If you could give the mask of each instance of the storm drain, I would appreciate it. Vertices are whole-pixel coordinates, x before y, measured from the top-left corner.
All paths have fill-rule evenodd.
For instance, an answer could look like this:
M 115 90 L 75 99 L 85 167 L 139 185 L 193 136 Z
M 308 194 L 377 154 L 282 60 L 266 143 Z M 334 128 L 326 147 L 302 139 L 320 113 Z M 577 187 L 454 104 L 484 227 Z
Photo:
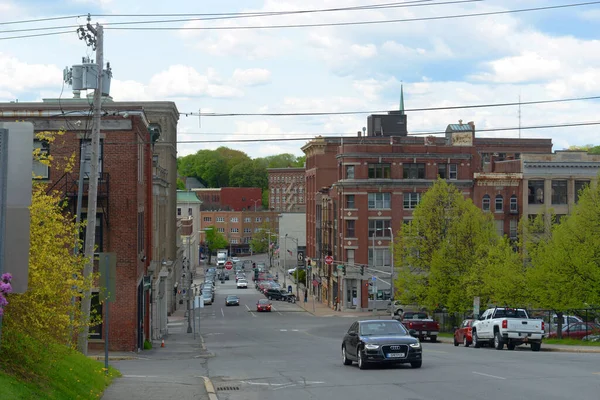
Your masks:
M 238 386 L 219 386 L 221 387 L 217 387 L 217 391 L 236 391 L 240 390 L 240 387 Z

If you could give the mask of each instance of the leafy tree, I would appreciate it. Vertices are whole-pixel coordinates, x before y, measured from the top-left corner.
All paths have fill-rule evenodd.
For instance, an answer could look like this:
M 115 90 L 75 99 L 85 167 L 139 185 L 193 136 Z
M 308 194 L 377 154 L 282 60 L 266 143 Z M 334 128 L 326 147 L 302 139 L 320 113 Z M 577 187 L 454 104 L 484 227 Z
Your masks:
M 263 208 L 269 209 L 270 207 L 269 203 L 270 199 L 269 196 L 269 192 L 268 188 L 262 191 L 262 204 Z
M 180 190 L 184 190 L 186 189 L 184 181 L 180 178 L 177 178 L 177 189 Z
M 205 242 L 209 252 L 208 257 L 208 262 L 210 265 L 212 253 L 220 249 L 228 247 L 228 242 L 224 235 L 217 231 L 217 229 L 213 224 L 212 226 L 205 228 Z
M 264 166 L 254 160 L 247 160 L 239 163 L 231 168 L 229 172 L 229 180 L 230 186 L 237 187 L 258 187 L 264 189 L 268 187 L 267 172 Z
M 269 265 L 272 265 L 272 258 L 276 247 L 277 239 L 276 232 L 273 225 L 271 223 L 264 221 L 258 231 L 253 234 L 251 241 L 251 245 L 253 252 L 258 253 L 262 253 L 267 252 L 269 259 Z M 269 242 L 272 245 L 269 248 Z
M 569 150 L 582 151 L 586 151 L 590 154 L 600 154 L 600 145 L 595 146 L 591 144 L 586 144 L 588 145 L 580 146 L 571 146 L 570 145 Z

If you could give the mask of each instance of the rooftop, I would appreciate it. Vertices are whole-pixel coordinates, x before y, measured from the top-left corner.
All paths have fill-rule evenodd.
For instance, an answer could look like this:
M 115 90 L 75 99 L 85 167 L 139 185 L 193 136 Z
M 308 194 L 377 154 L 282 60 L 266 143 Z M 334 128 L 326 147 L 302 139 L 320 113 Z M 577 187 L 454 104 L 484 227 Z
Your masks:
M 177 202 L 188 203 L 202 203 L 202 201 L 198 198 L 194 192 L 188 191 L 178 190 L 177 193 Z

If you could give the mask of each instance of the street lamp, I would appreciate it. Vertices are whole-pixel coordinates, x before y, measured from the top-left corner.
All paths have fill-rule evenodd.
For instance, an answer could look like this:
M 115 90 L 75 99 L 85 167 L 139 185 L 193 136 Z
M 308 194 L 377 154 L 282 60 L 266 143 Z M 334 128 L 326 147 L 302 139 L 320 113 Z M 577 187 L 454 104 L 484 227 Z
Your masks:
M 287 233 L 285 235 L 285 250 L 286 252 L 284 260 L 284 271 L 283 269 L 284 275 L 284 286 L 287 287 L 286 283 L 287 269 L 287 254 L 288 250 L 287 245 L 287 240 L 288 238 L 294 242 L 296 243 L 297 249 L 298 247 L 298 239 L 294 238 L 290 236 L 289 237 Z
M 261 199 L 255 200 L 251 199 L 249 200 L 254 202 L 254 212 L 258 211 L 256 210 L 256 206 L 257 202 L 262 201 Z

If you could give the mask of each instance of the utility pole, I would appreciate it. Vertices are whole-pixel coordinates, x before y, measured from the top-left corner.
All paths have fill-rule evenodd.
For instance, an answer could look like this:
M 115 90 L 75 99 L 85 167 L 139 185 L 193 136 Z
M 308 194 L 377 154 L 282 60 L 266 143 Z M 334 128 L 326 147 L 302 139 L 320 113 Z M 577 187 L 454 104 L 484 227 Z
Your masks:
M 96 222 L 98 179 L 99 172 L 98 167 L 100 144 L 101 107 L 102 95 L 103 53 L 103 27 L 97 23 L 94 28 L 91 24 L 91 19 L 88 14 L 87 31 L 92 32 L 81 36 L 85 31 L 84 27 L 79 29 L 80 35 L 80 39 L 85 39 L 87 44 L 96 50 L 97 78 L 97 86 L 95 90 L 93 101 L 94 106 L 93 115 L 93 127 L 91 141 L 91 152 L 89 186 L 88 193 L 87 222 L 84 248 L 86 261 L 83 272 L 83 278 L 88 281 L 93 272 Z M 88 352 L 89 321 L 91 308 L 91 290 L 86 288 L 83 294 L 81 306 L 81 330 L 78 336 L 78 351 L 87 356 Z M 106 302 L 104 307 L 108 307 L 108 302 Z M 80 191 L 84 188 L 80 187 L 77 189 Z
M 393 303 L 395 299 L 395 295 L 394 294 L 395 290 L 394 283 L 395 272 L 394 257 L 394 240 L 393 229 L 390 227 L 386 228 L 389 230 L 391 238 L 391 277 L 390 282 L 391 286 L 390 291 L 390 302 L 392 306 L 390 307 L 391 313 L 391 317 L 394 317 L 394 310 Z

